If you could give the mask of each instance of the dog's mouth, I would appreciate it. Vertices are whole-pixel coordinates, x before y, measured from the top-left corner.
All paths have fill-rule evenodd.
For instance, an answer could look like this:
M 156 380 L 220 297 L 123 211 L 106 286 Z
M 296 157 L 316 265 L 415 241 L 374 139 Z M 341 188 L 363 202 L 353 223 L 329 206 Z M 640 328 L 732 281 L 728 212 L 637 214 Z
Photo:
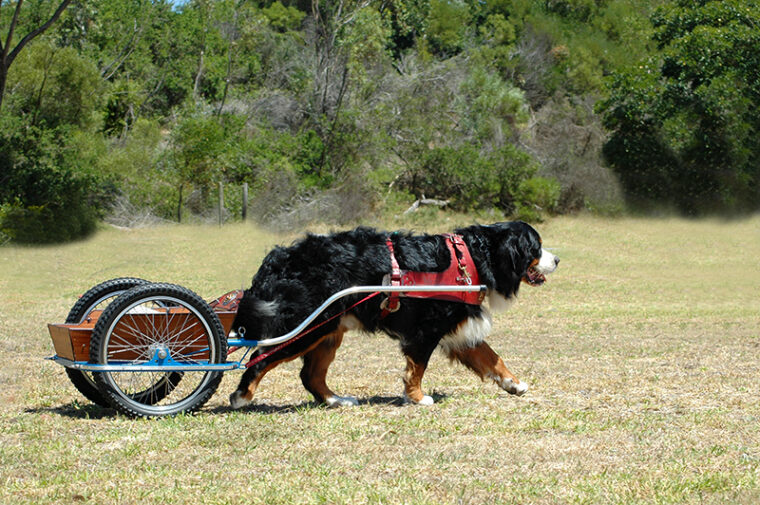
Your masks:
M 539 273 L 535 266 L 528 267 L 528 269 L 523 279 L 526 283 L 532 286 L 539 286 L 546 282 L 546 278 L 544 274 Z

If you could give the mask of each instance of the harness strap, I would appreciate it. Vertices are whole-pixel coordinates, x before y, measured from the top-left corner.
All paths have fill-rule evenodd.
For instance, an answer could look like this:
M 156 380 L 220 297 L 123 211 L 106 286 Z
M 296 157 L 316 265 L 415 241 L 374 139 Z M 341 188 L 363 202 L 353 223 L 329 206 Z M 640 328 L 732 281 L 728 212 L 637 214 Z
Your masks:
M 391 286 L 402 286 L 469 285 L 480 285 L 480 279 L 477 269 L 467 246 L 461 235 L 452 234 L 443 234 L 451 259 L 450 266 L 442 272 L 401 271 L 398 264 L 390 238 L 386 241 L 389 251 L 392 269 L 391 278 Z M 390 293 L 386 299 L 381 303 L 381 319 L 400 308 L 400 296 L 411 298 L 436 299 L 476 305 L 480 305 L 484 300 L 485 292 L 453 292 L 415 291 L 411 290 L 403 293 Z
M 391 269 L 390 284 L 392 286 L 401 286 L 401 271 L 397 260 L 395 256 L 393 243 L 390 237 L 385 240 L 390 254 Z M 381 319 L 383 319 L 391 313 L 398 311 L 400 307 L 399 293 L 395 292 L 391 292 L 387 298 L 382 301 L 381 306 Z
M 472 265 L 473 271 L 477 279 L 477 273 L 468 249 L 461 236 L 449 233 L 443 235 L 450 241 L 453 246 L 453 251 L 456 258 L 458 270 L 461 276 L 456 279 L 458 283 L 462 282 L 468 285 L 473 284 L 473 280 L 468 269 L 468 265 Z

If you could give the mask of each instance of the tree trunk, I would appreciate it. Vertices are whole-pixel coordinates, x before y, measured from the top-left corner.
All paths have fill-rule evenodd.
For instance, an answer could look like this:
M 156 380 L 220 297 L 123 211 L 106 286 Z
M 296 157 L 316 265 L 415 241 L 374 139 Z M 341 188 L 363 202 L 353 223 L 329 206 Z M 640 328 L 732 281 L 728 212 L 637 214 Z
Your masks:
M 7 68 L 3 60 L 0 64 L 0 110 L 2 110 L 2 105 L 5 88 L 6 84 L 7 76 Z
M 5 41 L 0 40 L 0 109 L 2 106 L 2 100 L 4 95 L 8 72 L 9 68 L 21 50 L 33 39 L 48 29 L 59 17 L 72 0 L 62 0 L 53 14 L 45 23 L 26 34 L 11 51 L 11 46 L 15 29 L 18 24 L 18 18 L 21 11 L 23 0 L 18 0 L 8 30 L 7 36 Z
M 227 71 L 223 93 L 222 97 L 221 102 L 217 111 L 217 118 L 221 118 L 222 111 L 225 104 L 228 93 L 229 86 L 231 77 L 232 61 L 232 49 L 230 44 L 228 48 L 228 54 Z
M 177 222 L 181 224 L 182 212 L 182 200 L 183 184 L 180 184 L 179 189 L 179 193 L 177 207 Z
M 201 79 L 203 74 L 204 68 L 204 55 L 205 51 L 202 49 L 200 53 L 198 71 L 195 78 L 194 83 L 193 95 L 196 100 L 200 99 L 199 98 L 200 88 Z

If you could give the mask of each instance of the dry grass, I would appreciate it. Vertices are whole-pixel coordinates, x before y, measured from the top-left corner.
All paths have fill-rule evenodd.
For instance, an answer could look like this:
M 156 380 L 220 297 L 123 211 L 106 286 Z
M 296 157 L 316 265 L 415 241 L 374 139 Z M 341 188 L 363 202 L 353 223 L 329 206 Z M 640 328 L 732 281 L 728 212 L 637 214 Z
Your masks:
M 127 274 L 180 283 L 209 298 L 247 283 L 269 246 L 291 238 L 268 235 L 243 224 L 219 228 L 160 227 L 132 231 L 104 230 L 87 242 L 48 248 L 0 248 L 0 348 L 6 362 L 0 373 L 0 503 L 410 503 L 431 504 L 540 503 L 760 503 L 760 321 L 760 218 L 736 222 L 626 219 L 608 220 L 585 217 L 556 219 L 539 227 L 546 242 L 563 261 L 545 288 L 523 290 L 517 306 L 497 318 L 491 342 L 515 373 L 533 386 L 525 397 L 513 398 L 436 354 L 423 384 L 438 402 L 430 408 L 399 406 L 403 362 L 391 341 L 381 336 L 347 338 L 330 375 L 331 385 L 340 393 L 357 396 L 363 404 L 353 409 L 331 410 L 315 407 L 299 384 L 297 363 L 278 368 L 263 381 L 254 407 L 240 412 L 230 411 L 225 402 L 240 373 L 228 373 L 218 392 L 200 415 L 149 421 L 129 420 L 87 404 L 69 384 L 61 368 L 40 358 L 52 354 L 44 323 L 62 320 L 77 294 L 106 279 Z

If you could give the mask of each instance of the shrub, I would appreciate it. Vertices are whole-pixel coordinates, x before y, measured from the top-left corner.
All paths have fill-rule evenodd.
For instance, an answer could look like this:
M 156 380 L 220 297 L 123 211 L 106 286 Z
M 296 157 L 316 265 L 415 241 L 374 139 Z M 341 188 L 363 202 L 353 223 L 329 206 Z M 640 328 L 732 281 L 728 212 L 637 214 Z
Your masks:
M 0 206 L 0 233 L 7 235 L 11 240 L 21 243 L 49 243 L 62 242 L 85 237 L 95 230 L 98 217 L 98 211 L 81 200 L 72 202 L 64 207 L 59 205 L 25 206 L 19 202 Z
M 541 212 L 555 213 L 558 207 L 561 191 L 561 187 L 558 181 L 554 179 L 542 177 L 533 177 L 523 180 L 519 185 L 517 191 L 517 216 L 521 219 L 529 221 L 541 221 Z
M 102 146 L 98 138 L 63 129 L 53 131 L 36 128 L 18 128 L 18 123 L 12 118 L 7 117 L 0 125 L 0 151 L 5 154 L 0 161 L 2 180 L 0 187 L 0 230 L 16 242 L 31 243 L 46 243 L 66 241 L 86 236 L 94 230 L 98 216 L 113 188 L 108 179 L 99 175 L 94 164 Z
M 598 106 L 604 117 L 604 124 L 612 133 L 603 150 L 606 160 L 619 175 L 625 187 L 629 202 L 638 206 L 669 204 L 690 215 L 755 211 L 760 207 L 760 173 L 757 162 L 760 151 L 756 133 L 760 127 L 756 111 L 760 101 L 756 76 L 760 73 L 760 41 L 756 28 L 760 20 L 760 6 L 736 0 L 691 2 L 679 0 L 661 7 L 652 18 L 655 31 L 653 38 L 662 50 L 661 54 L 624 71 L 616 73 L 609 86 L 609 97 Z
M 496 207 L 508 213 L 516 210 L 520 184 L 535 173 L 537 168 L 531 157 L 510 143 L 495 151 L 482 153 L 475 147 L 468 143 L 457 148 L 445 146 L 426 150 L 420 157 L 420 162 L 400 179 L 400 187 L 407 189 L 418 197 L 425 196 L 450 200 L 450 206 L 457 210 L 486 209 Z
M 431 0 L 427 31 L 428 38 L 436 52 L 442 55 L 451 55 L 460 51 L 463 45 L 468 24 L 470 20 L 470 12 L 466 3 L 457 1 L 437 0 Z
M 606 139 L 600 118 L 593 113 L 593 98 L 589 97 L 570 99 L 556 95 L 535 113 L 530 135 L 526 140 L 527 145 L 541 163 L 540 175 L 558 180 L 562 189 L 557 212 L 562 213 L 590 209 L 597 211 L 604 209 L 622 209 L 623 199 L 620 185 L 613 171 L 602 162 L 601 149 Z

